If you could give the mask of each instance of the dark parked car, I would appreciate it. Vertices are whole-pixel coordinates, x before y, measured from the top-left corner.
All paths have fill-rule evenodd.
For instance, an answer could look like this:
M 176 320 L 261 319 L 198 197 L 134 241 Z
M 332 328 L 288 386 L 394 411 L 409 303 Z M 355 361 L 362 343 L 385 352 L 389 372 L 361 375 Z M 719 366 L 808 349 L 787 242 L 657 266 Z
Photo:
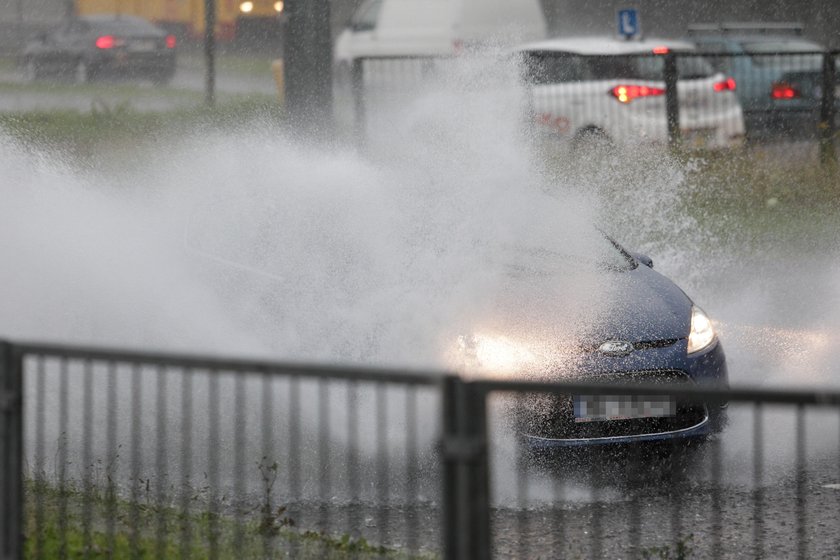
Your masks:
M 690 36 L 699 51 L 709 54 L 717 69 L 732 77 L 737 85 L 736 91 L 743 109 L 747 134 L 754 137 L 769 134 L 798 138 L 812 137 L 817 134 L 823 94 L 835 98 L 835 105 L 840 88 L 823 92 L 823 58 L 827 51 L 824 46 L 804 37 L 800 26 L 788 24 L 732 24 L 702 24 L 689 26 Z
M 728 374 L 724 351 L 709 317 L 672 281 L 655 271 L 650 258 L 630 253 L 605 236 L 598 254 L 600 273 L 610 295 L 610 307 L 590 325 L 582 322 L 583 333 L 570 366 L 550 365 L 547 372 L 542 357 L 555 351 L 564 344 L 555 340 L 546 345 L 526 329 L 513 333 L 502 331 L 476 332 L 459 338 L 460 352 L 464 360 L 463 369 L 476 377 L 536 377 L 547 380 L 572 378 L 579 381 L 626 383 L 692 385 L 728 387 Z M 718 403 L 684 402 L 671 397 L 612 395 L 545 395 L 529 394 L 511 404 L 512 418 L 527 447 L 533 450 L 614 444 L 699 441 L 721 430 L 725 423 L 725 408 Z M 520 252 L 510 274 L 527 283 L 534 276 L 550 280 L 554 266 L 563 256 L 541 251 L 530 254 Z
M 49 77 L 69 79 L 82 83 L 104 76 L 124 77 L 134 79 L 149 79 L 158 84 L 166 84 L 173 78 L 176 66 L 176 38 L 145 19 L 126 15 L 91 15 L 69 19 L 60 28 L 42 35 L 25 46 L 19 60 L 29 79 Z

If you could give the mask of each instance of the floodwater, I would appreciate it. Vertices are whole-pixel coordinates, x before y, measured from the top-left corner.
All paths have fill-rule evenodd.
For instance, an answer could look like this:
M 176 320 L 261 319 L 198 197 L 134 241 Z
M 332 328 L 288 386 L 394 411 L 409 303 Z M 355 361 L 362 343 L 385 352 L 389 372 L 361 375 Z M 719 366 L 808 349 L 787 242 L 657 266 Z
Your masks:
M 319 144 L 257 123 L 143 151 L 150 165 L 104 170 L 83 168 L 55 153 L 0 137 L 2 186 L 0 332 L 3 338 L 193 352 L 298 361 L 384 365 L 436 370 L 451 368 L 459 337 L 481 328 L 507 325 L 497 312 L 506 285 L 504 264 L 512 251 L 559 245 L 565 254 L 581 255 L 600 250 L 587 225 L 594 222 L 634 250 L 650 254 L 657 270 L 671 277 L 714 318 L 727 353 L 733 386 L 840 387 L 833 358 L 840 331 L 840 272 L 837 229 L 769 202 L 755 211 L 808 224 L 800 236 L 694 216 L 686 207 L 688 166 L 658 151 L 625 151 L 597 169 L 547 166 L 517 118 L 523 95 L 505 76 L 467 63 L 395 112 L 384 114 L 363 152 L 342 139 Z M 389 388 L 380 412 L 375 389 L 368 387 L 359 395 L 358 496 L 376 501 L 378 482 L 385 480 L 392 501 L 413 500 L 431 507 L 440 500 L 434 462 L 439 409 L 432 392 L 418 394 L 415 418 L 402 416 L 413 397 Z M 537 469 L 524 472 L 509 438 L 500 428 L 493 455 L 493 488 L 502 542 L 521 531 L 548 531 L 557 503 L 575 519 L 589 519 L 591 507 L 630 508 L 640 487 L 612 480 L 567 476 Z M 344 385 L 329 390 L 326 426 L 318 385 L 301 388 L 304 445 L 295 452 L 303 470 L 300 494 L 313 499 L 325 490 L 311 470 L 325 463 L 334 465 L 328 488 L 333 502 L 347 500 L 344 454 L 352 436 L 345 433 L 350 398 Z M 552 280 L 518 292 L 505 304 L 571 340 L 583 319 L 609 312 L 609 288 L 585 261 Z M 730 517 L 749 509 L 753 483 L 753 410 L 732 406 L 729 426 L 719 441 L 723 493 L 736 499 Z M 763 486 L 782 508 L 796 467 L 796 418 L 790 411 L 764 411 Z M 807 462 L 813 490 L 837 481 L 838 414 L 808 413 L 805 424 Z M 46 401 L 43 468 L 60 470 L 54 449 L 66 441 L 68 459 L 80 464 L 72 442 L 83 432 L 57 426 L 54 407 L 64 399 L 54 370 L 42 385 L 32 381 L 27 413 L 34 416 L 38 397 Z M 177 422 L 161 433 L 157 414 L 142 414 L 141 452 L 147 477 L 163 465 L 169 477 L 180 478 L 182 435 Z M 130 442 L 132 388 L 126 377 L 117 387 L 117 403 L 105 401 L 108 370 L 95 370 L 94 418 L 118 410 L 117 440 Z M 245 492 L 260 492 L 260 444 L 268 416 L 249 413 Z M 708 473 L 709 453 L 680 468 L 686 504 L 702 502 L 705 490 L 720 489 Z M 194 474 L 206 465 L 208 379 L 195 379 Z M 235 475 L 234 432 L 222 427 L 222 481 Z M 275 421 L 293 408 L 289 385 L 281 379 L 268 387 L 276 396 Z M 177 418 L 182 386 L 176 371 L 162 401 L 170 418 Z M 221 418 L 234 415 L 234 380 L 221 381 Z M 71 385 L 69 423 L 80 426 L 82 391 Z M 93 457 L 106 456 L 105 428 L 95 421 Z M 248 402 L 261 402 L 262 380 L 250 379 L 243 392 Z M 408 495 L 404 478 L 415 452 L 418 483 Z M 159 386 L 150 374 L 141 387 L 149 408 Z M 406 423 L 417 423 L 416 450 L 406 452 Z M 133 455 L 124 449 L 118 470 L 130 479 Z M 28 455 L 37 462 L 33 423 L 28 426 Z M 165 441 L 169 449 L 163 462 L 148 459 Z M 655 479 L 640 488 L 659 492 L 669 484 Z M 317 439 L 326 430 L 331 449 L 324 455 Z M 272 445 L 285 450 L 290 438 L 279 432 Z M 391 474 L 381 478 L 383 442 Z M 654 527 L 643 530 L 660 540 L 669 538 Z M 382 417 L 389 418 L 387 430 L 376 430 Z M 282 480 L 275 489 L 281 500 L 286 489 Z M 86 475 L 77 467 L 68 477 Z M 520 318 L 510 328 L 524 329 Z

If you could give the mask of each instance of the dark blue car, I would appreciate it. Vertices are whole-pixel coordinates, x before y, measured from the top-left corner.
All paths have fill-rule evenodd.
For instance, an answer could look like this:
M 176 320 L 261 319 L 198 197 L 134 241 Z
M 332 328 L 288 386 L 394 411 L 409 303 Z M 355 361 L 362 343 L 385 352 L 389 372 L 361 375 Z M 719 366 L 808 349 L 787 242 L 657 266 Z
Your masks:
M 717 387 L 728 387 L 728 376 L 725 355 L 710 319 L 677 285 L 654 270 L 652 260 L 642 255 L 634 255 L 610 241 L 610 255 L 602 273 L 607 277 L 612 303 L 610 312 L 585 332 L 579 357 L 575 363 L 575 379 L 624 383 L 700 384 Z M 517 429 L 531 449 L 682 440 L 700 440 L 723 428 L 726 407 L 657 396 L 529 395 L 516 402 L 514 416 Z M 475 355 L 481 354 L 483 341 L 474 339 L 469 342 Z

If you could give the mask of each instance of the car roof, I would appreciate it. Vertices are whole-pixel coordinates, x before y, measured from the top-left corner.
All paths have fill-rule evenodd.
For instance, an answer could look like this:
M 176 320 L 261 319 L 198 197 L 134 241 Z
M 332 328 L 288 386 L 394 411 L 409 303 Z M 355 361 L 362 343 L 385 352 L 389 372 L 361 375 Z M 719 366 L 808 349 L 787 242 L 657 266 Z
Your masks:
M 118 22 L 131 23 L 141 25 L 153 25 L 152 22 L 144 18 L 138 16 L 123 14 L 100 13 L 96 14 L 90 14 L 77 17 L 79 19 L 93 24 Z
M 741 33 L 762 34 L 785 34 L 788 36 L 800 36 L 804 33 L 805 26 L 799 22 L 719 22 L 717 23 L 692 23 L 687 26 L 689 34 L 704 33 L 733 33 L 737 34 Z
M 796 22 L 724 22 L 720 23 L 714 23 L 692 24 L 688 25 L 688 37 L 695 41 L 712 40 L 731 43 L 751 42 L 756 43 L 768 42 L 779 43 L 794 43 L 811 47 L 815 50 L 825 50 L 822 45 L 804 36 L 804 25 Z
M 121 14 L 100 13 L 80 16 L 76 20 L 84 22 L 93 29 L 102 32 L 138 33 L 153 34 L 159 35 L 165 33 L 163 29 L 143 17 Z
M 695 42 L 702 42 L 705 40 L 712 40 L 733 43 L 743 43 L 745 42 L 758 43 L 770 42 L 775 43 L 792 43 L 811 46 L 816 50 L 824 50 L 823 46 L 812 40 L 800 36 L 782 35 L 755 34 L 745 33 L 734 34 L 730 33 L 712 33 L 704 34 L 692 34 L 691 39 Z
M 566 52 L 583 55 L 611 55 L 652 53 L 655 47 L 666 47 L 671 50 L 690 51 L 696 50 L 692 42 L 670 39 L 663 39 L 647 38 L 639 40 L 635 39 L 627 40 L 611 37 L 587 36 L 589 37 L 578 37 L 558 38 L 526 44 L 518 48 L 519 51 L 549 51 Z

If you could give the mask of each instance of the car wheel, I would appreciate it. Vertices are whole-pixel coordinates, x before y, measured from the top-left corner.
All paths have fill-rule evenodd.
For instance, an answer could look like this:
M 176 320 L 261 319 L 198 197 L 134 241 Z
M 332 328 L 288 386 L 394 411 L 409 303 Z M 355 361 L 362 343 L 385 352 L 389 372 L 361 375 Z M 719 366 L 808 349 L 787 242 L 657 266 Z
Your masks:
M 79 84 L 88 82 L 91 78 L 91 71 L 89 66 L 84 59 L 80 59 L 77 63 L 74 73 L 74 81 Z
M 599 155 L 607 155 L 615 148 L 612 140 L 603 129 L 596 127 L 588 127 L 578 131 L 573 138 L 572 143 L 572 147 L 574 152 L 582 154 L 587 153 L 593 153 Z

